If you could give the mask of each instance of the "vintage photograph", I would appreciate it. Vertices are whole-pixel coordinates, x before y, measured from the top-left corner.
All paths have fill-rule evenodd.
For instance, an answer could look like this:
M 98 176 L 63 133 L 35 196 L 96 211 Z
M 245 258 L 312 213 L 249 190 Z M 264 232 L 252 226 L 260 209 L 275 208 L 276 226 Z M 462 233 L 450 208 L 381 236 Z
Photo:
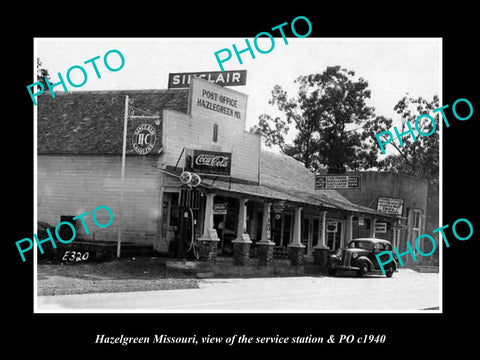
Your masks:
M 310 38 L 304 19 L 298 19 L 296 31 L 285 27 L 285 38 L 275 31 L 253 38 L 34 38 L 36 82 L 26 87 L 35 113 L 35 240 L 16 243 L 22 261 L 34 261 L 34 308 L 37 313 L 117 312 L 154 313 L 396 313 L 401 312 L 442 313 L 442 303 L 441 170 L 441 142 L 445 124 L 442 112 L 442 38 Z M 468 116 L 469 102 L 450 103 L 460 118 Z M 457 223 L 459 237 L 468 236 L 468 225 Z

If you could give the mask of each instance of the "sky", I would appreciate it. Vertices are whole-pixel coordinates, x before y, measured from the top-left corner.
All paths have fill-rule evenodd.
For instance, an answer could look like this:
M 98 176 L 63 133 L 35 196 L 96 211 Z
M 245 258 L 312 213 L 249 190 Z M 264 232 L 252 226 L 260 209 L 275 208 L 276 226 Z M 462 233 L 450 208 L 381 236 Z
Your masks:
M 246 130 L 258 122 L 258 117 L 264 113 L 276 116 L 282 114 L 273 106 L 268 104 L 273 87 L 277 84 L 287 91 L 289 97 L 296 97 L 297 85 L 293 82 L 298 76 L 323 72 L 329 66 L 339 65 L 354 72 L 368 82 L 371 95 L 367 105 L 375 107 L 375 114 L 394 119 L 394 125 L 402 121 L 392 108 L 405 94 L 415 97 L 421 96 L 430 100 L 435 95 L 439 95 L 441 104 L 442 40 L 437 38 L 288 38 L 288 45 L 280 38 L 275 38 L 275 47 L 267 55 L 256 52 L 253 60 L 248 52 L 242 54 L 243 65 L 234 56 L 223 64 L 225 70 L 247 70 L 247 81 L 245 86 L 237 86 L 232 89 L 248 94 Z M 240 50 L 245 48 L 245 38 L 35 38 L 34 58 L 39 57 L 53 81 L 58 81 L 58 71 L 65 78 L 66 71 L 73 65 L 82 65 L 89 76 L 84 86 L 75 89 L 69 86 L 69 91 L 142 89 L 167 89 L 168 74 L 178 72 L 220 71 L 213 52 L 226 48 L 232 49 L 232 43 Z M 119 50 L 125 57 L 124 67 L 116 72 L 108 71 L 103 64 L 103 56 L 111 49 Z M 101 76 L 99 80 L 91 65 L 83 62 L 97 56 L 101 56 L 97 63 Z M 108 57 L 112 67 L 120 65 L 119 58 L 114 54 Z M 270 45 L 268 38 L 260 38 L 259 48 L 267 49 Z M 32 62 L 34 75 L 36 61 Z M 252 45 L 254 39 L 248 39 Z

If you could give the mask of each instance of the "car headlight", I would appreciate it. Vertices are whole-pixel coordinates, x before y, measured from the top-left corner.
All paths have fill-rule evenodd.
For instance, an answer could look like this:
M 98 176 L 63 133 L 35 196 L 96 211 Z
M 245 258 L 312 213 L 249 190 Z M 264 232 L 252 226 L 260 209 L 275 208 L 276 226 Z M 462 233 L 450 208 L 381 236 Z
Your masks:
M 340 249 L 338 249 L 336 253 L 336 256 L 340 258 L 342 254 L 342 250 Z
M 358 253 L 353 253 L 352 256 L 353 259 L 356 259 L 358 257 Z

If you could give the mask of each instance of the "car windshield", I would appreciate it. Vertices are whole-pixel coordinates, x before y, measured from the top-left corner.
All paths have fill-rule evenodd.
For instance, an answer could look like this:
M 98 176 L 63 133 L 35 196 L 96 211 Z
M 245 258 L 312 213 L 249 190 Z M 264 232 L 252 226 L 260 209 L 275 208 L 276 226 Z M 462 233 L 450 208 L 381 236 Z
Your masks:
M 368 250 L 373 250 L 374 244 L 373 242 L 365 240 L 353 240 L 348 244 L 348 248 L 358 248 Z

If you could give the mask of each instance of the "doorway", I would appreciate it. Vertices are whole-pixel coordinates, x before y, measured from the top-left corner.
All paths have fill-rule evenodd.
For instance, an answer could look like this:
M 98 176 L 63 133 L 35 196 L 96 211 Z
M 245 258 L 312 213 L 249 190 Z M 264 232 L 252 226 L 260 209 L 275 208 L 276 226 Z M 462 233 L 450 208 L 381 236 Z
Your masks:
M 310 255 L 312 254 L 314 246 L 317 245 L 319 236 L 320 226 L 320 220 L 319 216 L 309 215 L 304 215 L 302 220 L 301 239 L 302 244 L 305 245 L 305 254 Z
M 344 228 L 344 221 L 340 220 L 328 220 L 327 218 L 326 225 L 326 237 L 327 247 L 331 250 L 337 250 L 343 246 Z

